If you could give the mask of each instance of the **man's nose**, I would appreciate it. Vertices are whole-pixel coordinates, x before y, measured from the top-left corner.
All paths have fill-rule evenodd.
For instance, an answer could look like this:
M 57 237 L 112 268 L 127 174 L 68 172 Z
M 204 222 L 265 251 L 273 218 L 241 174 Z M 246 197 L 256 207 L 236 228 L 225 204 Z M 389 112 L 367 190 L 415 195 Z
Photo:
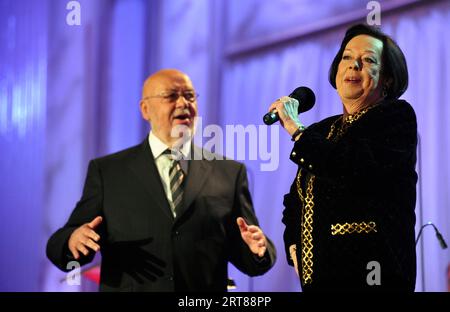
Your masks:
M 176 107 L 179 108 L 184 108 L 188 107 L 189 103 L 182 94 L 179 94 L 179 95 L 176 101 Z

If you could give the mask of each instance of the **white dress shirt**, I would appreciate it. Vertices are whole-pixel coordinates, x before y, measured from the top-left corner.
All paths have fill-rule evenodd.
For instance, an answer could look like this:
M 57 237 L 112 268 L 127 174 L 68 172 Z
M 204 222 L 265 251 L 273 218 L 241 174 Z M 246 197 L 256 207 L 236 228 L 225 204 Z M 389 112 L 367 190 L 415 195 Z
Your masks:
M 164 190 L 172 211 L 173 216 L 176 217 L 176 213 L 174 207 L 172 199 L 172 195 L 170 189 L 170 184 L 169 171 L 172 166 L 174 160 L 170 159 L 169 154 L 162 154 L 170 147 L 163 143 L 151 130 L 149 137 L 149 143 L 155 162 L 157 168 L 161 179 Z M 191 143 L 190 139 L 186 144 L 182 145 L 182 147 L 179 151 L 183 156 L 184 159 L 180 159 L 180 164 L 183 170 L 186 179 L 188 171 L 188 164 L 187 157 L 190 153 Z

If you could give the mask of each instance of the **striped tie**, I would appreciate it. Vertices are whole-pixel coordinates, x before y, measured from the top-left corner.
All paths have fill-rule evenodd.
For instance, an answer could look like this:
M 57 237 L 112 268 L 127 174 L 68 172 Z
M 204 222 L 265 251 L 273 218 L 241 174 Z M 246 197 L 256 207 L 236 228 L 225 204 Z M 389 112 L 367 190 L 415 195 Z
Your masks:
M 173 164 L 169 171 L 170 188 L 172 196 L 172 204 L 173 202 L 172 208 L 176 214 L 182 204 L 183 191 L 184 173 L 178 160 L 173 160 Z

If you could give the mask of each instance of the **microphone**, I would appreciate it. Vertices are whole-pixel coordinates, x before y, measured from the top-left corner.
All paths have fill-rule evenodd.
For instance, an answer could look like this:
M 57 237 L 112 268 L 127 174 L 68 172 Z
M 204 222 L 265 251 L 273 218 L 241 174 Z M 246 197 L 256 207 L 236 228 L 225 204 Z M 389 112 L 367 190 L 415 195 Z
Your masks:
M 436 232 L 436 236 L 440 244 L 442 249 L 446 249 L 448 247 L 441 233 L 436 229 L 435 228 Z
M 311 89 L 307 87 L 302 86 L 295 89 L 289 96 L 290 97 L 295 99 L 299 101 L 298 114 L 310 110 L 314 106 L 315 102 L 315 94 Z M 275 109 L 270 112 L 266 113 L 263 118 L 263 122 L 267 125 L 271 125 L 280 119 L 278 113 Z

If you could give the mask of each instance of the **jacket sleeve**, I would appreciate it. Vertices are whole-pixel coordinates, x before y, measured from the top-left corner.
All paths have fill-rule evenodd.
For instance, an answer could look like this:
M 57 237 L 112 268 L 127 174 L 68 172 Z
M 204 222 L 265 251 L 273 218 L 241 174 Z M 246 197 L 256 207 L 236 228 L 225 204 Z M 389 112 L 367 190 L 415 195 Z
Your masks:
M 52 263 L 60 269 L 64 271 L 69 271 L 68 263 L 75 260 L 68 247 L 68 242 L 71 235 L 75 229 L 82 225 L 91 221 L 98 216 L 102 216 L 102 185 L 100 172 L 97 164 L 94 160 L 89 163 L 88 171 L 81 200 L 77 204 L 70 217 L 67 223 L 50 237 L 48 241 L 46 250 L 47 256 Z M 94 257 L 95 253 L 91 251 L 87 257 L 80 253 L 80 259 L 76 260 L 82 265 L 91 262 Z M 104 229 L 104 225 L 102 223 L 96 231 L 101 236 L 100 245 L 102 241 Z
M 243 217 L 248 224 L 260 226 L 254 210 L 250 193 L 248 187 L 248 183 L 246 169 L 244 165 L 241 165 L 236 182 L 235 193 L 235 197 L 233 210 L 234 212 L 232 216 L 230 232 L 230 245 L 228 249 L 230 250 L 230 260 L 236 268 L 250 276 L 255 276 L 264 274 L 273 266 L 276 260 L 276 250 L 274 245 L 270 239 L 266 235 L 267 243 L 267 248 L 263 257 L 261 258 L 253 254 L 242 238 L 236 221 L 237 217 Z

